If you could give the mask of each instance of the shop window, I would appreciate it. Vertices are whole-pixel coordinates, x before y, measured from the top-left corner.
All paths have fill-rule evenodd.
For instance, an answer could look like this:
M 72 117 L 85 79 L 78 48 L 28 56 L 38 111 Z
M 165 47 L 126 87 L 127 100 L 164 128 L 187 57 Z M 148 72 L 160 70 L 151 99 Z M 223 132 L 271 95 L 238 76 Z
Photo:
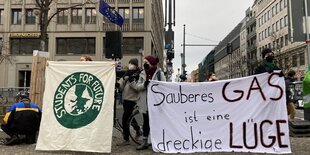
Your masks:
M 96 39 L 94 38 L 57 38 L 56 41 L 56 53 L 59 54 L 94 54 L 96 46 L 95 45 Z

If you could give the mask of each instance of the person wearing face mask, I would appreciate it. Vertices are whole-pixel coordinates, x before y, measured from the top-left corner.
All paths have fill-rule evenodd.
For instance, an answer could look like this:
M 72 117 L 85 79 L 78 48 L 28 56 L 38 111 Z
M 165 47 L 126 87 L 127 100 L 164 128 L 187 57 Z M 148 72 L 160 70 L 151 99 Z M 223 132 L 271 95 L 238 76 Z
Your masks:
M 275 63 L 274 60 L 274 54 L 270 48 L 265 48 L 264 50 L 263 48 L 262 54 L 263 60 L 259 66 L 255 69 L 255 74 L 259 74 L 264 73 L 266 72 L 271 73 L 276 70 L 281 70 Z M 281 71 L 280 73 L 280 77 L 284 76 L 283 72 Z
M 124 112 L 122 117 L 123 135 L 123 140 L 124 141 L 119 144 L 116 145 L 121 146 L 128 145 L 130 144 L 129 139 L 129 126 L 127 123 L 130 116 L 138 99 L 139 99 L 139 95 L 138 91 L 137 91 L 130 86 L 130 83 L 139 79 L 140 70 L 138 66 L 138 59 L 134 58 L 129 60 L 128 69 L 120 80 L 116 83 L 116 87 L 120 87 L 119 88 L 122 92 L 123 104 L 123 108 Z M 136 131 L 136 136 L 140 136 L 142 135 L 141 130 L 139 126 L 133 124 L 133 126 Z
M 134 88 L 138 91 L 139 91 L 140 97 L 138 103 L 139 107 L 139 111 L 143 114 L 143 139 L 143 143 L 136 148 L 138 150 L 143 150 L 148 148 L 148 138 L 150 130 L 149 121 L 149 119 L 147 107 L 147 87 L 149 83 L 149 80 L 151 80 L 166 81 L 164 74 L 159 67 L 157 67 L 159 60 L 158 58 L 150 55 L 144 58 L 143 67 L 144 69 L 140 74 L 139 80 L 131 83 Z

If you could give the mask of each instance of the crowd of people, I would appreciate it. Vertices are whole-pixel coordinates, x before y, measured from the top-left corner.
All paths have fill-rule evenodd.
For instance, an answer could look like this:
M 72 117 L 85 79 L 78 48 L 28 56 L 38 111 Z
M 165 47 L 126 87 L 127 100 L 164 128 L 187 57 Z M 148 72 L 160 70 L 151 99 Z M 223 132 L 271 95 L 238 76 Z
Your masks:
M 128 63 L 127 68 L 123 76 L 116 81 L 115 87 L 122 91 L 123 109 L 122 123 L 123 129 L 123 141 L 117 145 L 119 146 L 130 145 L 129 136 L 129 129 L 128 120 L 133 111 L 134 107 L 138 104 L 139 110 L 143 115 L 143 124 L 142 129 L 137 125 L 133 125 L 137 136 L 143 136 L 143 143 L 135 148 L 138 150 L 143 150 L 148 148 L 148 138 L 150 131 L 148 110 L 147 107 L 147 87 L 150 81 L 151 80 L 166 81 L 163 71 L 157 66 L 159 62 L 158 57 L 150 55 L 144 57 L 142 64 L 140 69 L 138 59 L 134 58 L 130 59 Z M 32 103 L 27 96 L 23 96 L 21 100 L 11 106 L 7 112 L 4 119 L 5 123 L 1 125 L 2 130 L 10 136 L 4 144 L 9 145 L 19 144 L 23 142 L 30 144 L 35 144 L 37 132 L 38 132 L 41 118 L 41 109 L 36 104 Z M 255 74 L 265 73 L 266 72 L 271 73 L 276 70 L 280 70 L 280 77 L 284 76 L 284 74 L 278 66 L 274 62 L 274 54 L 271 49 L 267 48 L 262 51 L 263 62 L 255 69 Z M 289 71 L 285 80 L 286 85 L 287 103 L 288 114 L 290 115 L 289 119 L 294 119 L 296 111 L 291 97 L 292 95 L 288 87 L 294 81 L 295 71 Z M 210 72 L 207 77 L 206 81 L 217 81 L 218 79 L 214 73 Z M 92 61 L 91 57 L 86 55 L 80 56 L 80 61 Z M 19 115 L 23 115 L 23 117 L 15 117 Z

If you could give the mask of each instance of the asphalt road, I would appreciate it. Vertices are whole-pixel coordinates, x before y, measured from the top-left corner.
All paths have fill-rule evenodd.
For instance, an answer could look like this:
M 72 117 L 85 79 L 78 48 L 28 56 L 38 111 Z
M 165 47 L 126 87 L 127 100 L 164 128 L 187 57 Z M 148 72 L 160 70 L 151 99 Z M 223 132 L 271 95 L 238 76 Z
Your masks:
M 100 153 L 71 152 L 73 151 L 36 151 L 35 148 L 35 144 L 31 145 L 22 144 L 20 145 L 14 146 L 10 146 L 0 145 L 0 155 L 96 155 Z M 135 149 L 136 145 L 132 142 L 131 141 L 131 145 L 125 146 L 117 146 L 116 144 L 121 142 L 122 140 L 122 136 L 120 132 L 118 130 L 114 129 L 113 131 L 112 150 L 110 154 L 115 155 L 134 155 L 141 154 L 145 155 L 152 154 L 164 154 L 162 153 L 154 153 L 151 148 L 142 151 L 138 151 Z M 310 155 L 310 137 L 290 137 L 292 153 L 294 155 Z M 205 154 L 218 155 L 247 155 L 252 154 L 250 155 L 256 154 L 258 153 L 239 153 L 233 152 L 225 153 L 220 152 L 216 153 L 195 153 L 195 155 Z M 121 118 L 122 109 L 121 106 L 117 106 L 117 118 Z M 297 110 L 297 118 L 303 118 L 303 110 Z M 7 137 L 5 133 L 1 131 L 0 132 L 0 138 L 4 138 Z

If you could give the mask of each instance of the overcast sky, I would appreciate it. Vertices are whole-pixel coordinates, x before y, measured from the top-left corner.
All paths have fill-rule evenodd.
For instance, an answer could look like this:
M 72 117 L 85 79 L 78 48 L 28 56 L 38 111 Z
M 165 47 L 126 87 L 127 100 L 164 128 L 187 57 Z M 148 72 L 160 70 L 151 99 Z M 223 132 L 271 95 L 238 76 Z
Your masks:
M 175 35 L 175 57 L 172 62 L 173 62 L 174 73 L 172 80 L 174 80 L 179 67 L 181 71 L 181 57 L 180 55 L 183 51 L 183 47 L 180 45 L 183 44 L 183 25 L 186 25 L 185 29 L 186 33 L 185 38 L 185 44 L 216 44 L 223 39 L 240 22 L 245 16 L 245 10 L 252 6 L 253 0 L 176 0 L 176 24 L 173 28 Z M 199 68 L 198 65 L 203 59 L 214 47 L 197 47 L 187 46 L 185 52 L 185 61 L 187 66 L 186 69 L 189 75 L 192 70 Z M 164 6 L 165 0 L 163 0 L 163 4 Z

